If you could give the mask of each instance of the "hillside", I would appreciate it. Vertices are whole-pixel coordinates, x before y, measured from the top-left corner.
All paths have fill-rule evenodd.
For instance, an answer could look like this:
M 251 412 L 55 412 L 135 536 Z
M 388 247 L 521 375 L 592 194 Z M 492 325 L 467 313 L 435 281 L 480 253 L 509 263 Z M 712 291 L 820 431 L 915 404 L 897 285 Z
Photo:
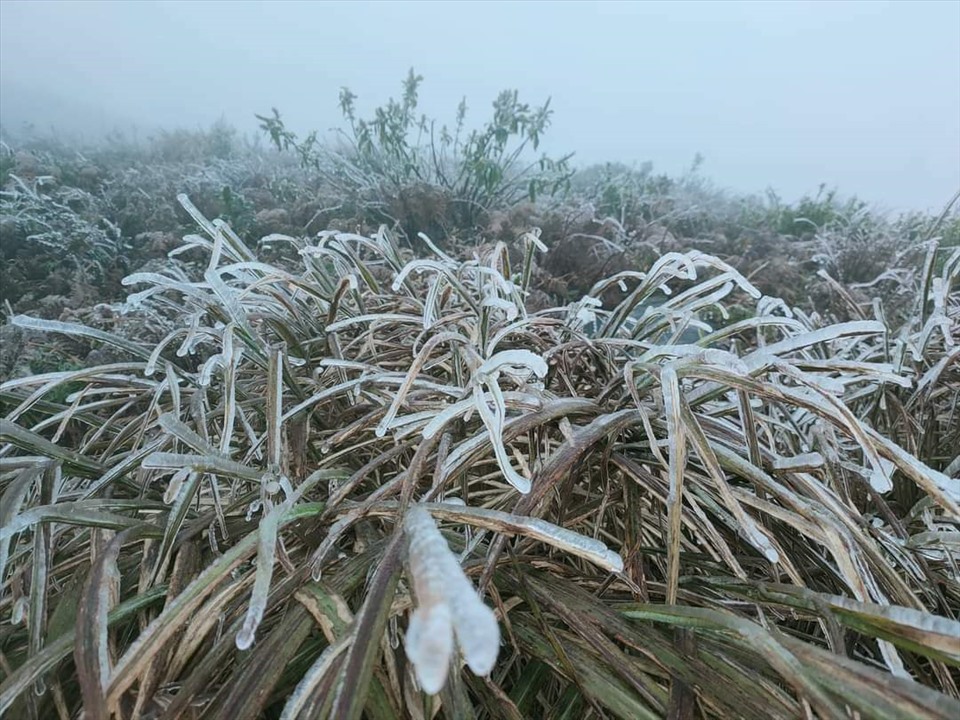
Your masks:
M 278 111 L 262 116 L 263 139 L 244 141 L 227 124 L 78 149 L 48 140 L 0 147 L 0 288 L 5 324 L 0 331 L 0 712 L 12 717 L 263 718 L 943 718 L 960 716 L 960 212 L 949 204 L 942 214 L 889 217 L 827 189 L 796 204 L 723 192 L 694 170 L 678 179 L 616 163 L 576 170 L 572 158 L 537 154 L 552 113 L 505 91 L 481 126 L 432 123 L 416 114 L 419 77 L 410 72 L 402 96 L 361 119 L 348 89 L 340 96 L 345 128 L 333 145 L 289 132 Z

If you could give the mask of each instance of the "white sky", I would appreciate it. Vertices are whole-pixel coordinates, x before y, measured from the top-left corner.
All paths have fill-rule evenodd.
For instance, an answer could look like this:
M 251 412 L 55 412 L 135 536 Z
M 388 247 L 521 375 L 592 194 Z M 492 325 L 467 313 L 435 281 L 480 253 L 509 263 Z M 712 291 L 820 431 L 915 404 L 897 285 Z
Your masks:
M 1 0 L 0 5 L 0 117 L 68 130 L 129 121 L 144 127 L 205 126 L 222 116 L 245 131 L 255 129 L 253 115 L 277 106 L 295 130 L 326 129 L 339 123 L 337 89 L 345 84 L 360 96 L 360 109 L 369 109 L 397 93 L 409 66 L 424 76 L 422 110 L 449 121 L 461 96 L 466 95 L 473 120 L 482 120 L 499 89 L 518 88 L 523 99 L 537 105 L 551 95 L 556 115 L 546 140 L 550 151 L 575 151 L 578 162 L 651 160 L 659 171 L 681 172 L 699 151 L 707 158 L 703 171 L 720 185 L 755 193 L 771 186 L 791 200 L 824 182 L 889 209 L 938 208 L 960 187 L 960 1 L 862 2 L 527 2 L 313 3 L 301 2 L 71 2 Z

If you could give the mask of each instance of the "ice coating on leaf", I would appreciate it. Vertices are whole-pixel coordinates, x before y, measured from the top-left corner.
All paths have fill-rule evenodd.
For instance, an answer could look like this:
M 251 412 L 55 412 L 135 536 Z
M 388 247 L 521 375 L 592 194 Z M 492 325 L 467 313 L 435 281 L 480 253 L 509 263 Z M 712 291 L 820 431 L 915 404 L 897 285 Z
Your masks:
M 879 467 L 872 467 L 869 478 L 869 482 L 872 489 L 880 494 L 890 492 L 893 488 L 891 476 L 895 466 L 893 463 L 883 458 L 879 458 Z
M 614 551 L 609 549 L 602 541 L 589 537 L 538 518 L 528 518 L 525 524 L 556 546 L 589 560 L 612 572 L 621 572 L 624 567 L 622 557 Z
M 792 311 L 781 298 L 772 296 L 765 295 L 758 300 L 756 312 L 758 316 L 767 315 L 772 315 L 775 310 L 780 310 L 786 318 L 793 318 L 794 315 Z
M 179 335 L 188 332 L 184 329 L 176 329 L 167 335 L 155 348 L 151 353 L 144 368 L 144 375 L 150 378 L 154 373 L 161 353 L 166 347 L 170 343 Z
M 170 285 L 175 288 L 179 289 L 181 285 L 168 276 L 159 273 L 149 272 L 134 272 L 122 278 L 121 283 L 124 286 L 129 286 L 137 284 L 166 285 Z
M 819 452 L 811 452 L 799 454 L 791 457 L 778 457 L 773 460 L 773 470 L 789 472 L 797 472 L 801 471 L 806 472 L 822 467 L 824 463 L 824 458 Z
M 211 382 L 213 374 L 215 370 L 224 366 L 224 358 L 222 354 L 218 353 L 210 357 L 204 364 L 201 370 L 198 380 L 198 384 L 202 387 L 208 387 Z
M 200 339 L 198 335 L 200 319 L 200 313 L 193 313 L 191 317 L 190 325 L 187 331 L 185 338 L 176 352 L 177 357 L 184 357 L 188 354 L 194 354 L 196 345 Z
M 212 243 L 199 235 L 193 234 L 188 234 L 183 236 L 181 245 L 171 250 L 167 253 L 167 257 L 172 258 L 185 253 L 196 248 L 203 248 L 207 250 L 212 250 Z
M 245 311 L 239 299 L 237 291 L 223 281 L 220 272 L 211 269 L 204 272 L 204 278 L 223 305 L 231 321 L 252 335 L 248 326 Z
M 745 375 L 750 372 L 744 362 L 736 355 L 728 351 L 715 348 L 706 348 L 693 344 L 673 344 L 669 345 L 655 346 L 643 354 L 641 360 L 647 361 L 664 356 L 671 356 L 682 358 L 682 362 L 675 363 L 678 368 L 691 364 L 704 364 L 713 365 L 726 371 L 740 375 Z
M 696 270 L 695 265 L 692 261 L 696 257 L 691 253 L 686 254 L 675 252 L 668 252 L 659 258 L 651 267 L 647 275 L 651 278 L 656 277 L 659 273 L 667 274 L 672 277 L 681 278 L 687 280 L 696 280 Z M 669 294 L 669 288 L 666 292 Z
M 457 261 L 438 248 L 426 234 L 422 232 L 418 232 L 418 237 L 425 242 L 432 251 L 445 262 L 453 266 L 458 265 Z
M 474 399 L 468 399 L 453 404 L 447 407 L 432 418 L 422 430 L 422 435 L 426 440 L 432 437 L 449 422 L 456 417 L 465 413 L 474 407 Z
M 595 308 L 602 307 L 602 302 L 597 298 L 586 294 L 579 302 L 573 305 L 576 311 L 574 318 L 581 326 L 591 326 L 597 322 L 597 317 L 595 312 Z
M 107 332 L 95 329 L 81 324 L 36 318 L 25 315 L 15 315 L 8 321 L 13 325 L 26 329 L 35 330 L 43 332 L 55 332 L 70 336 L 76 335 L 92 338 L 122 349 L 144 359 L 149 358 L 149 354 L 139 345 L 130 341 Z
M 408 275 L 414 271 L 419 272 L 429 269 L 445 274 L 449 271 L 449 266 L 437 261 L 428 259 L 415 259 L 406 264 L 397 275 L 392 284 L 392 290 L 395 292 L 399 291 Z
M 476 408 L 476 396 L 448 405 L 440 412 L 431 411 L 422 415 L 431 417 L 429 421 L 425 424 L 421 432 L 424 438 L 429 439 L 435 435 L 457 416 L 465 415 Z M 522 393 L 504 393 L 504 397 L 511 397 L 513 401 L 518 403 L 525 407 L 537 408 L 541 406 L 540 399 L 533 395 Z M 485 402 L 493 402 L 493 394 L 483 394 L 482 396 Z
M 542 232 L 539 227 L 535 227 L 521 236 L 521 239 L 531 243 L 535 248 L 541 252 L 549 252 L 547 247 L 540 238 Z
M 446 680 L 454 645 L 454 640 L 450 607 L 445 603 L 440 603 L 427 607 L 419 607 L 412 613 L 405 639 L 405 653 L 414 667 L 418 683 L 427 694 L 436 694 L 441 690 Z
M 744 358 L 747 365 L 753 369 L 763 365 L 770 356 L 779 356 L 812 346 L 817 344 L 830 342 L 845 337 L 861 335 L 880 334 L 884 333 L 886 329 L 884 325 L 877 321 L 852 321 L 798 334 L 767 346 L 751 353 Z
M 437 315 L 439 296 L 444 284 L 443 280 L 443 276 L 438 276 L 430 283 L 423 309 L 423 327 L 425 330 L 430 328 L 433 324 Z
M 769 562 L 774 563 L 779 562 L 779 553 L 765 533 L 752 521 L 741 527 L 741 533 L 754 547 L 760 551 Z
M 268 245 L 279 242 L 284 242 L 296 245 L 296 239 L 290 236 L 278 233 L 271 233 L 261 238 L 260 243 L 264 245 Z
M 158 418 L 158 423 L 165 432 L 172 435 L 197 451 L 206 454 L 211 454 L 216 455 L 216 451 L 207 442 L 188 426 L 182 422 L 173 413 L 164 413 Z
M 506 531 L 521 534 L 549 544 L 561 550 L 586 559 L 612 572 L 622 572 L 624 564 L 620 555 L 606 546 L 602 541 L 584 535 L 539 518 L 512 514 L 492 509 L 463 506 L 452 507 L 451 503 L 429 504 L 430 509 L 453 519 L 500 532 Z
M 479 386 L 474 387 L 474 404 L 486 428 L 499 466 L 506 480 L 523 494 L 529 493 L 531 488 L 530 481 L 515 471 L 511 464 L 503 442 L 503 432 L 505 409 L 504 402 L 498 386 L 495 382 L 490 384 L 491 398 L 494 402 L 494 411 L 488 406 L 486 398 Z
M 870 480 L 871 486 L 878 492 L 887 492 L 893 487 L 876 445 L 870 441 L 870 430 L 837 398 L 825 393 L 814 383 L 810 382 L 809 374 L 793 370 L 786 364 L 780 362 L 779 367 L 805 386 L 797 388 L 783 388 L 781 392 L 802 406 L 813 406 L 818 414 L 824 417 L 830 417 L 836 410 L 842 419 L 846 429 L 860 445 L 866 460 L 872 469 Z
M 153 452 L 142 460 L 141 465 L 144 469 L 177 470 L 184 468 L 189 468 L 195 472 L 215 472 L 227 475 L 232 475 L 256 482 L 260 482 L 262 475 L 261 471 L 220 455 L 199 455 L 162 452 Z
M 489 278 L 497 290 L 506 295 L 510 295 L 517 290 L 516 285 L 510 280 L 504 277 L 500 271 L 496 268 L 483 266 L 475 266 L 474 271 L 479 276 L 483 276 Z
M 453 598 L 451 604 L 455 619 L 454 626 L 457 642 L 469 667 L 474 674 L 481 676 L 487 675 L 492 671 L 499 653 L 500 640 L 499 627 L 495 613 L 481 601 L 469 581 L 465 577 L 457 596 Z
M 221 275 L 230 275 L 250 283 L 255 282 L 260 275 L 273 275 L 278 274 L 276 268 L 266 263 L 255 261 L 244 261 L 231 264 L 221 267 L 219 271 Z M 282 277 L 289 278 L 290 276 L 284 273 Z
M 676 369 L 671 363 L 663 367 L 661 374 L 661 384 L 664 408 L 670 442 L 670 482 L 667 500 L 668 504 L 679 501 L 679 486 L 681 481 L 686 459 L 683 425 L 680 419 L 680 398 L 679 381 Z
M 493 377 L 503 367 L 518 367 L 528 369 L 541 379 L 546 376 L 548 369 L 546 361 L 540 356 L 530 351 L 522 349 L 500 351 L 484 362 L 476 371 L 477 377 Z
M 406 653 L 412 664 L 421 687 L 430 694 L 438 693 L 444 685 L 452 656 L 454 634 L 467 664 L 474 673 L 485 676 L 493 669 L 499 650 L 499 628 L 494 614 L 481 600 L 428 512 L 423 506 L 415 505 L 406 512 L 404 524 L 409 543 L 409 564 L 417 607 L 412 614 L 405 642 Z
M 254 583 L 249 606 L 243 625 L 235 640 L 236 647 L 240 650 L 247 650 L 253 643 L 256 630 L 260 623 L 266 608 L 275 557 L 276 543 L 280 519 L 287 506 L 279 506 L 260 519 L 259 538 Z
M 483 300 L 482 307 L 489 307 L 496 308 L 505 312 L 508 321 L 514 320 L 518 315 L 518 311 L 515 304 L 505 299 L 494 296 L 489 296 Z
M 164 503 L 169 504 L 173 502 L 177 497 L 185 480 L 192 474 L 189 468 L 182 468 L 176 472 L 171 479 L 167 488 L 163 496 Z
M 393 313 L 380 313 L 378 314 L 367 314 L 343 319 L 330 324 L 326 326 L 326 332 L 336 332 L 353 325 L 361 324 L 367 322 L 373 323 L 378 322 L 407 322 L 418 325 L 422 325 L 422 317 L 415 315 L 408 315 Z
M 698 360 L 702 359 L 705 362 L 712 364 L 739 375 L 745 375 L 749 372 L 747 367 L 743 361 L 733 353 L 719 349 L 713 348 L 706 348 L 694 356 Z
M 819 375 L 815 375 L 807 373 L 806 380 L 810 385 L 815 386 L 825 393 L 838 396 L 843 396 L 845 389 L 845 385 L 842 379 Z M 777 363 L 778 369 L 782 369 L 782 363 Z
M 407 395 L 418 379 L 418 374 L 428 360 L 431 350 L 441 342 L 459 340 L 459 336 L 453 333 L 443 332 L 432 337 L 420 350 L 404 376 L 402 382 L 387 411 L 375 430 L 376 437 L 383 437 L 391 427 L 398 424 L 395 419 Z
M 29 608 L 29 597 L 19 597 L 13 604 L 11 619 L 11 625 L 19 625 L 25 622 L 28 608 Z

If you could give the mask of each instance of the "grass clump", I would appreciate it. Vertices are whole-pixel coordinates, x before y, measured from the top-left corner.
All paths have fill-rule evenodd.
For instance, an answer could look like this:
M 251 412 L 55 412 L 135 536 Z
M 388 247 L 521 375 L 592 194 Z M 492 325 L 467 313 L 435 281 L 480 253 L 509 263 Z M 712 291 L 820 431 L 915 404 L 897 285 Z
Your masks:
M 274 234 L 263 245 L 290 248 L 298 263 L 268 264 L 223 221 L 210 220 L 183 196 L 181 204 L 200 229 L 182 246 L 203 260 L 128 276 L 125 311 L 163 339 L 153 343 L 85 326 L 17 316 L 24 329 L 72 335 L 110 345 L 122 356 L 110 364 L 10 380 L 0 385 L 1 616 L 0 710 L 13 716 L 307 718 L 727 717 L 938 718 L 960 714 L 957 681 L 960 598 L 955 537 L 960 516 L 954 447 L 960 296 L 960 251 L 921 272 L 918 313 L 900 330 L 873 316 L 831 324 L 764 295 L 734 266 L 706 252 L 666 252 L 649 266 L 602 278 L 582 300 L 532 310 L 532 281 L 545 236 L 529 231 L 511 248 L 496 242 L 461 260 L 435 247 L 423 258 L 399 246 L 386 226 L 371 234 L 324 231 L 313 240 Z M 423 637 L 426 608 L 456 613 L 482 597 L 484 607 L 452 621 L 460 649 L 440 668 Z M 470 649 L 469 629 L 494 612 L 503 639 L 493 668 Z M 711 326 L 702 311 L 752 306 L 748 317 Z M 410 556 L 403 526 L 410 517 L 422 538 Z M 702 331 L 696 345 L 676 342 L 691 323 Z M 621 286 L 619 301 L 606 307 L 596 299 Z M 664 288 L 670 299 L 635 312 Z M 451 609 L 450 597 L 472 598 Z

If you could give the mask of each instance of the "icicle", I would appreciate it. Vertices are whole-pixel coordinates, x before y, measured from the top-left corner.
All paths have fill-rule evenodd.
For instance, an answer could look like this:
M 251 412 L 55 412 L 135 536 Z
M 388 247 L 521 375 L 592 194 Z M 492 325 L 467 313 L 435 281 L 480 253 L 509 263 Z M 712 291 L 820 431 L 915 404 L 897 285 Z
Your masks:
M 418 682 L 425 692 L 432 694 L 438 693 L 445 683 L 453 653 L 454 636 L 468 666 L 476 675 L 487 675 L 493 668 L 499 651 L 500 635 L 496 616 L 480 599 L 428 512 L 422 506 L 414 506 L 407 512 L 404 524 L 409 540 L 409 565 L 417 604 L 411 618 L 405 641 L 406 653 L 414 667 Z
M 281 517 L 288 508 L 283 504 L 265 515 L 261 520 L 259 529 L 260 533 L 253 588 L 247 613 L 242 627 L 235 639 L 236 647 L 240 650 L 247 650 L 253 643 L 256 630 L 260 623 L 266 608 L 275 558 L 277 536 Z

